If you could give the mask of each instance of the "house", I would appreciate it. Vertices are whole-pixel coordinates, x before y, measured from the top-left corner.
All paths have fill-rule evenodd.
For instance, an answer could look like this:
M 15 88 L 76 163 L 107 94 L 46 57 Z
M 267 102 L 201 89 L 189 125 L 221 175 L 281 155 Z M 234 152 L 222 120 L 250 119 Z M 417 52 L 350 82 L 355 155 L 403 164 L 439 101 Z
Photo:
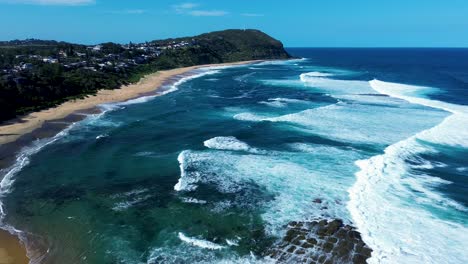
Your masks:
M 97 45 L 93 47 L 92 50 L 95 51 L 100 51 L 102 49 L 102 45 Z
M 34 66 L 30 63 L 24 63 L 21 65 L 21 69 L 24 70 L 31 70 L 33 67 Z
M 58 59 L 53 58 L 51 57 L 46 57 L 48 58 L 43 58 L 43 62 L 48 63 L 58 63 Z
M 68 57 L 67 53 L 62 50 L 59 51 L 59 56 L 64 57 L 64 58 Z
M 94 71 L 98 71 L 93 67 L 83 67 L 83 69 Z

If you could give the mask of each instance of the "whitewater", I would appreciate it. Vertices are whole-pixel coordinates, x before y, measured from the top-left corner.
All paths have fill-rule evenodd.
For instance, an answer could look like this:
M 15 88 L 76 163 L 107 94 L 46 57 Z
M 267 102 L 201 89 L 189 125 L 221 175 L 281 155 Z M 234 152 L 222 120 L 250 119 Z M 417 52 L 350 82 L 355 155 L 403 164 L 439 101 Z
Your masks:
M 43 249 L 37 263 L 87 262 L 92 263 L 270 263 L 275 261 L 270 250 L 282 242 L 291 223 L 339 219 L 361 233 L 363 241 L 373 250 L 368 263 L 467 263 L 467 207 L 464 201 L 462 175 L 466 174 L 465 152 L 468 147 L 468 106 L 434 98 L 445 91 L 444 87 L 402 84 L 410 82 L 398 71 L 388 79 L 372 65 L 364 61 L 362 65 L 345 67 L 318 65 L 320 61 L 300 59 L 226 68 L 212 67 L 197 71 L 164 87 L 157 96 L 149 96 L 121 103 L 102 106 L 103 112 L 76 123 L 55 137 L 39 141 L 21 152 L 14 165 L 6 170 L 1 185 L 2 226 L 21 236 L 31 249 Z M 67 245 L 67 250 L 59 250 L 58 245 Z M 335 61 L 348 61 L 344 55 Z
M 435 127 L 420 132 L 409 138 L 387 147 L 384 154 L 355 162 L 360 169 L 356 174 L 357 182 L 349 191 L 350 199 L 348 206 L 354 221 L 363 235 L 364 239 L 374 251 L 369 263 L 465 263 L 468 259 L 468 253 L 464 250 L 468 245 L 468 230 L 465 226 L 438 219 L 428 212 L 409 203 L 424 204 L 429 204 L 433 206 L 450 207 L 462 212 L 468 211 L 463 205 L 446 198 L 432 190 L 435 185 L 449 184 L 451 183 L 436 177 L 409 175 L 410 166 L 404 162 L 421 153 L 434 151 L 419 142 L 423 141 L 452 146 L 468 147 L 468 130 L 466 126 L 468 122 L 468 107 L 422 98 L 406 95 L 426 89 L 421 87 L 372 80 L 370 84 L 372 88 L 381 93 L 413 103 L 443 110 L 452 113 Z M 391 228 L 391 232 L 382 233 L 387 228 Z M 413 190 L 419 191 L 420 195 L 415 195 Z

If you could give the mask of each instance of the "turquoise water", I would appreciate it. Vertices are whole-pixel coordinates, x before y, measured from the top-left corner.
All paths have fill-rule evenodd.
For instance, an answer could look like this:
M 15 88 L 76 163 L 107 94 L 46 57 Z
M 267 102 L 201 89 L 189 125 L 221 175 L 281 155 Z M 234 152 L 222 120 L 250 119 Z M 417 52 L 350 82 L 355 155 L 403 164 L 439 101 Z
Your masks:
M 321 64 L 310 55 L 311 59 L 271 62 L 227 68 L 206 68 L 194 72 L 196 78 L 186 78 L 165 89 L 165 96 L 143 98 L 124 103 L 102 106 L 105 113 L 91 116 L 72 126 L 52 139 L 41 140 L 25 150 L 13 167 L 3 172 L 6 176 L 2 182 L 3 224 L 16 229 L 27 243 L 35 261 L 43 263 L 107 263 L 262 262 L 264 252 L 282 237 L 287 222 L 337 217 L 358 228 L 364 240 L 374 251 L 370 262 L 462 263 L 468 261 L 467 246 L 466 182 L 468 147 L 468 107 L 449 101 L 438 101 L 442 88 L 423 85 L 404 85 L 394 82 L 372 80 L 379 77 L 360 67 L 338 67 Z M 314 203 L 314 199 L 322 199 L 322 204 Z

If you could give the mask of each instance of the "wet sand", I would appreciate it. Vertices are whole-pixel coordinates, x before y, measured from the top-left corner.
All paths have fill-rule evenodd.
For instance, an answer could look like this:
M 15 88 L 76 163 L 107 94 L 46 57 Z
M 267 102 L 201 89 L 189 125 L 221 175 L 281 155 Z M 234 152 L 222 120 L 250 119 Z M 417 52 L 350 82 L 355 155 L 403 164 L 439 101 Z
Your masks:
M 6 231 L 0 229 L 0 264 L 27 264 L 29 261 L 26 255 L 26 251 L 25 246 L 21 244 L 16 236 L 12 235 Z

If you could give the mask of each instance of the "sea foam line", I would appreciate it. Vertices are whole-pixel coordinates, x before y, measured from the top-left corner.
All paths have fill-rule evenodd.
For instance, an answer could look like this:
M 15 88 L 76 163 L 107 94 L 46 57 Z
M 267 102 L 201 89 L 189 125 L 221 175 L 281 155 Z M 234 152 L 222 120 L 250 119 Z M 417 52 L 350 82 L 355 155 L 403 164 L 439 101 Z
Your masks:
M 3 198 L 12 191 L 12 186 L 15 181 L 15 176 L 26 166 L 30 163 L 30 157 L 37 153 L 45 147 L 59 140 L 67 135 L 70 130 L 74 127 L 76 123 L 72 123 L 70 126 L 63 130 L 53 137 L 35 141 L 32 145 L 22 149 L 17 156 L 14 164 L 1 172 L 6 172 L 0 182 L 0 228 L 9 232 L 10 234 L 15 235 L 25 244 L 28 258 L 29 258 L 31 263 L 35 263 L 40 260 L 43 256 L 38 256 L 33 253 L 34 251 L 29 246 L 22 230 L 17 229 L 13 226 L 4 222 L 5 217 L 7 212 L 4 208 Z
M 225 248 L 227 247 L 211 242 L 206 240 L 198 239 L 186 236 L 186 235 L 181 232 L 179 232 L 178 235 L 179 239 L 189 244 L 202 248 L 214 250 L 220 250 Z
M 463 206 L 433 191 L 427 186 L 427 182 L 432 180 L 434 185 L 444 183 L 441 179 L 432 177 L 425 177 L 409 180 L 402 177 L 409 171 L 404 159 L 428 150 L 418 143 L 418 139 L 443 144 L 460 147 L 466 147 L 468 142 L 468 132 L 459 131 L 461 125 L 468 122 L 467 108 L 465 107 L 429 99 L 412 97 L 406 94 L 422 87 L 390 83 L 374 80 L 370 82 L 372 88 L 381 93 L 413 103 L 447 111 L 453 113 L 435 127 L 422 131 L 407 139 L 387 147 L 382 155 L 378 155 L 366 160 L 357 161 L 356 165 L 361 169 L 356 174 L 357 181 L 349 190 L 350 201 L 347 206 L 355 224 L 362 235 L 364 240 L 373 250 L 372 256 L 368 263 L 466 263 L 468 259 L 468 254 L 465 249 L 468 245 L 468 229 L 461 225 L 435 218 L 430 212 L 415 206 L 409 207 L 404 201 L 421 202 L 416 196 L 405 184 L 411 184 L 411 180 L 419 181 L 414 188 L 422 193 L 417 196 L 423 196 L 432 203 L 440 203 L 444 206 L 449 206 L 461 211 L 467 211 Z
M 160 96 L 165 95 L 172 92 L 177 91 L 179 86 L 191 80 L 199 78 L 207 75 L 211 75 L 216 74 L 220 72 L 220 70 L 215 70 L 208 67 L 203 67 L 193 72 L 196 74 L 192 74 L 181 78 L 172 84 L 167 86 L 163 86 L 162 89 L 155 89 L 156 94 L 152 95 L 144 96 L 129 100 L 122 102 L 114 103 L 110 105 L 123 106 L 144 103 L 150 101 Z

